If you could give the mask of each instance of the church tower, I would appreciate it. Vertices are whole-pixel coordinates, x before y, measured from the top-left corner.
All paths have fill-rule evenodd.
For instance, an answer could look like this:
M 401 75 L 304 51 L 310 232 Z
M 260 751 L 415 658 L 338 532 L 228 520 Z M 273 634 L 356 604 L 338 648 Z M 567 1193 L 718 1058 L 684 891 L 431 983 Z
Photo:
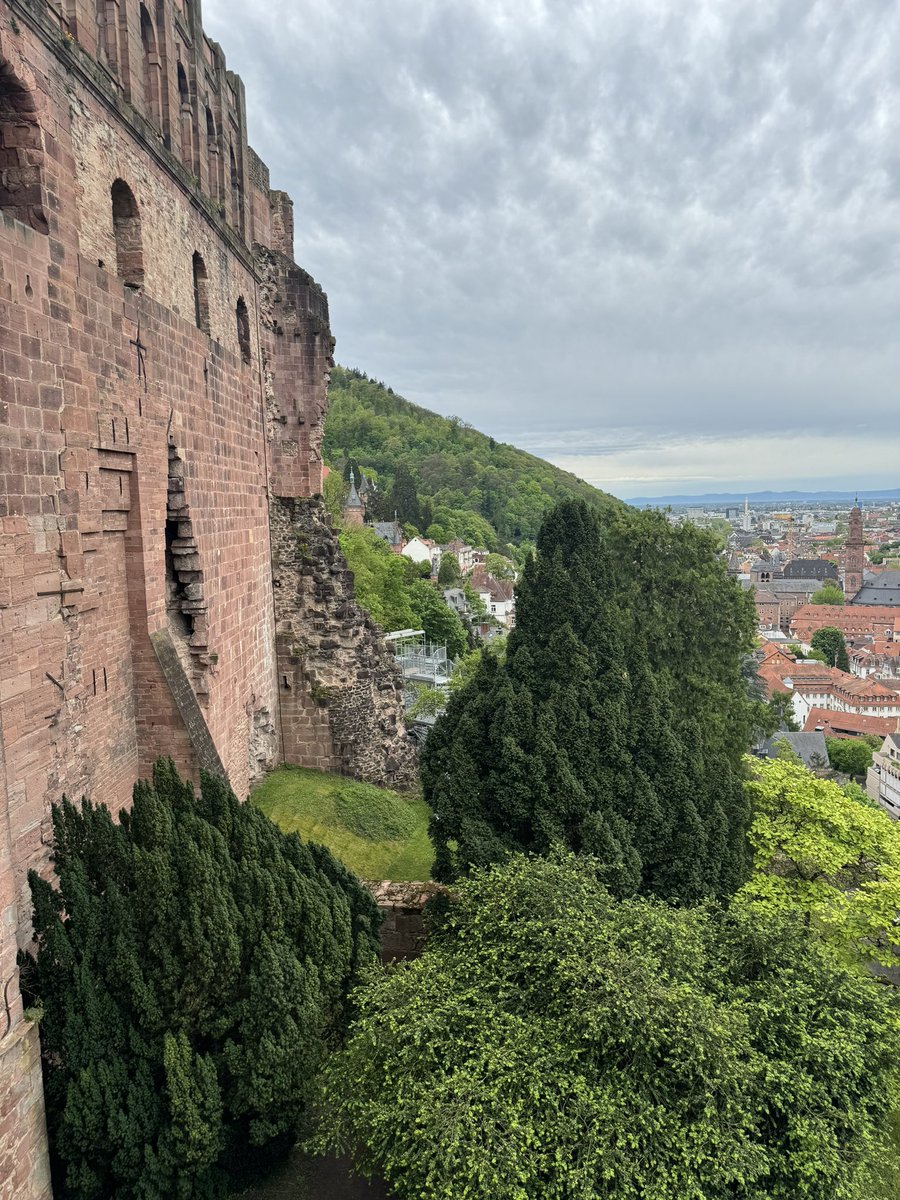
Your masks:
M 849 515 L 849 530 L 845 545 L 844 566 L 844 593 L 849 601 L 863 586 L 864 550 L 865 543 L 861 510 L 857 500 Z
M 351 470 L 350 479 L 350 487 L 348 496 L 343 506 L 342 513 L 346 525 L 360 526 L 364 525 L 365 508 L 357 489 L 354 474 Z

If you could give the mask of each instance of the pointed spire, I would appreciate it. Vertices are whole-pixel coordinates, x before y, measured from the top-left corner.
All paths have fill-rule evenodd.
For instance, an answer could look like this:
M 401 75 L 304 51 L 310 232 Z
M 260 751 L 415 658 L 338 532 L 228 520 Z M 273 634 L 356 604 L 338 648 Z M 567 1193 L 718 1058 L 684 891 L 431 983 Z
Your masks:
M 364 508 L 358 492 L 355 480 L 355 474 L 351 469 L 350 478 L 350 490 L 344 508 Z

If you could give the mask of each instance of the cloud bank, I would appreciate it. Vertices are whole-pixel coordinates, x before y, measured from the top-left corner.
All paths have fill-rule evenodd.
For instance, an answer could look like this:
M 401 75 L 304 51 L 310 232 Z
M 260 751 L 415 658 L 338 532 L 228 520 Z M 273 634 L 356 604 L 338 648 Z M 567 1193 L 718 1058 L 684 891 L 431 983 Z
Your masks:
M 337 0 L 332 4 L 277 0 L 256 7 L 208 0 L 203 20 L 246 85 L 251 140 L 295 202 L 297 258 L 328 290 L 340 362 L 359 366 L 411 399 L 570 466 L 622 495 L 732 483 L 760 486 L 842 477 L 876 485 L 897 481 L 897 381 L 900 376 L 900 6 L 875 0 L 840 6 L 831 0 L 593 0 Z

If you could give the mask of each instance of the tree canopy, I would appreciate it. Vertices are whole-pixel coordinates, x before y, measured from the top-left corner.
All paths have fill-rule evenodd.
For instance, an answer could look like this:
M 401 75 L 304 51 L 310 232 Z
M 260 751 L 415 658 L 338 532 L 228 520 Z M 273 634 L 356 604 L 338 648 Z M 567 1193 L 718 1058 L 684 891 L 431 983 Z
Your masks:
M 677 908 L 644 897 L 618 903 L 597 880 L 602 864 L 569 856 L 544 861 L 517 856 L 462 883 L 444 926 L 419 960 L 393 972 L 373 971 L 356 994 L 359 1015 L 346 1046 L 326 1064 L 319 1110 L 324 1121 L 318 1145 L 357 1155 L 363 1168 L 384 1175 L 400 1200 L 570 1200 L 881 1200 L 885 1133 L 896 1097 L 895 1064 L 900 1042 L 895 996 L 806 936 L 802 924 L 749 913 Z
M 844 634 L 837 628 L 832 626 L 826 626 L 814 631 L 811 641 L 812 649 L 818 652 L 825 663 L 849 673 L 850 667 Z
M 325 424 L 323 454 L 332 467 L 352 459 L 377 472 L 384 517 L 390 519 L 396 504 L 401 521 L 411 521 L 421 532 L 443 544 L 453 538 L 492 550 L 503 550 L 533 540 L 545 515 L 558 501 L 575 496 L 597 506 L 619 507 L 619 502 L 552 464 L 480 433 L 453 417 L 445 418 L 412 404 L 359 371 L 333 367 L 329 388 L 329 408 Z
M 829 605 L 843 605 L 845 601 L 844 593 L 839 587 L 833 584 L 825 584 L 810 596 L 810 602 L 814 604 Z
M 495 553 L 489 553 L 486 557 L 484 565 L 486 572 L 498 580 L 514 580 L 516 576 L 515 564 L 505 556 Z
M 745 834 L 749 819 L 741 763 L 759 707 L 749 699 L 742 671 L 753 641 L 754 603 L 728 576 L 709 535 L 690 526 L 672 527 L 662 514 L 631 511 L 604 515 L 580 501 L 558 505 L 541 527 L 537 557 L 527 564 L 517 588 L 517 618 L 503 663 L 486 656 L 472 681 L 453 697 L 422 751 L 422 779 L 431 806 L 436 878 L 448 879 L 521 848 L 547 854 L 556 843 L 599 856 L 609 865 L 608 883 L 621 895 L 640 888 L 687 901 L 709 894 L 728 895 L 743 881 L 747 864 Z
M 753 872 L 734 902 L 740 906 L 750 905 L 761 915 L 792 915 L 821 939 L 864 964 L 874 959 L 888 966 L 900 965 L 894 923 L 900 908 L 900 826 L 874 804 L 858 797 L 858 790 L 843 789 L 834 782 L 818 778 L 801 766 L 783 760 L 754 761 L 749 787 L 755 816 L 749 835 L 754 854 Z
M 50 1147 L 55 1161 L 55 1194 L 68 1200 L 139 1196 L 148 1200 L 220 1196 L 228 1169 L 254 1148 L 295 1132 L 306 1107 L 316 1070 L 346 1028 L 348 989 L 376 949 L 377 911 L 370 896 L 326 850 L 283 833 L 254 806 L 240 804 L 225 783 L 206 775 L 198 797 L 168 761 L 159 761 L 151 782 L 136 785 L 132 807 L 115 822 L 107 809 L 86 799 L 80 808 L 67 801 L 53 810 L 55 883 L 31 873 L 37 955 L 21 965 L 29 999 L 43 1010 L 40 1026 Z
M 800 727 L 794 716 L 793 701 L 793 693 L 776 689 L 767 702 L 768 717 L 763 730 L 768 733 L 773 733 L 779 730 L 785 730 L 791 732 L 798 732 Z
M 423 630 L 428 640 L 436 644 L 446 645 L 449 656 L 454 659 L 465 653 L 468 643 L 466 631 L 458 614 L 444 603 L 442 596 L 429 581 L 421 577 L 419 567 L 406 557 L 393 553 L 385 541 L 368 528 L 351 526 L 343 529 L 339 536 L 342 551 L 353 574 L 356 596 L 359 602 L 386 632 L 414 628 Z
M 834 770 L 850 776 L 865 776 L 873 760 L 873 751 L 871 745 L 859 738 L 826 738 L 829 763 Z
M 461 572 L 458 559 L 452 552 L 444 552 L 441 557 L 437 578 L 437 583 L 443 587 L 448 587 L 458 583 L 461 578 Z

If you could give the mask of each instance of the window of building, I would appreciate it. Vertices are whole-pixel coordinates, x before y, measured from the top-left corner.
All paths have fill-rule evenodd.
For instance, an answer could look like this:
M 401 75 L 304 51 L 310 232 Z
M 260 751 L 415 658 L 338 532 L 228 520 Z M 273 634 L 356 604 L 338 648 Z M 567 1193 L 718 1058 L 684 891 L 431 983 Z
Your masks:
M 136 200 L 129 186 L 122 179 L 115 179 L 111 189 L 113 225 L 116 247 L 117 273 L 127 287 L 137 289 L 143 287 L 144 275 L 140 218 Z
M 155 32 L 152 20 L 146 7 L 141 3 L 140 10 L 141 37 L 143 52 L 144 91 L 146 114 L 159 128 L 162 124 L 162 117 L 159 80 L 160 66 Z
M 177 68 L 177 77 L 179 97 L 179 122 L 181 155 L 183 163 L 189 170 L 193 170 L 193 114 L 187 77 L 184 67 L 179 61 Z
M 208 279 L 204 261 L 202 257 L 197 251 L 193 253 L 193 285 L 195 309 L 195 319 L 197 327 L 205 333 L 210 334 L 208 287 Z
M 236 311 L 236 318 L 238 339 L 242 360 L 248 364 L 252 361 L 249 316 L 247 306 L 242 296 L 237 300 Z
M 214 118 L 211 110 L 207 105 L 206 111 L 207 156 L 209 187 L 209 193 L 213 200 L 218 202 L 220 198 L 219 171 L 219 160 L 218 137 Z
M 229 145 L 230 163 L 230 173 L 232 208 L 232 218 L 235 228 L 242 229 L 242 215 L 240 179 L 233 147 Z
M 114 0 L 96 0 L 96 15 L 98 30 L 98 37 L 101 54 L 111 71 L 117 72 L 118 64 L 118 43 L 117 8 Z
M 41 130 L 37 121 L 35 101 L 30 92 L 16 76 L 8 63 L 0 59 L 0 133 L 3 147 L 3 166 L 0 172 L 0 208 L 14 218 L 41 233 L 48 233 L 48 223 L 43 204 L 42 176 L 43 150 Z

